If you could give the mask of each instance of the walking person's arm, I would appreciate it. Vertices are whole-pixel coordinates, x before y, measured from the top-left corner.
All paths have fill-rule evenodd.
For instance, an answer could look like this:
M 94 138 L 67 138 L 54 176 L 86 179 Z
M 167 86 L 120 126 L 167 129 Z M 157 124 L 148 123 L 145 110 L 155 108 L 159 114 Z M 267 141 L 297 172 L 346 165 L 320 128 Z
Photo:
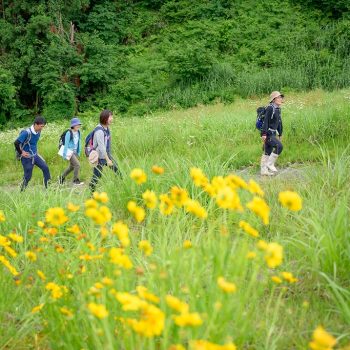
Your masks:
M 280 141 L 282 138 L 283 128 L 282 117 L 280 120 L 280 125 L 279 123 L 278 130 L 279 137 Z
M 27 132 L 25 130 L 21 132 L 19 136 L 15 141 L 14 144 L 17 151 L 21 156 L 25 158 L 29 158 L 30 156 L 31 155 L 27 152 L 23 150 L 22 150 L 21 146 L 26 140 L 28 136 Z
M 103 130 L 97 130 L 95 133 L 97 146 L 98 148 L 99 154 L 100 152 L 103 156 L 105 160 L 106 159 L 108 167 L 113 165 L 113 163 L 108 156 L 105 142 L 105 135 Z
M 81 152 L 81 133 L 79 129 L 78 134 L 79 136 L 77 148 L 77 155 L 80 156 Z
M 65 142 L 63 152 L 63 158 L 66 160 L 69 142 L 70 142 L 71 134 L 69 130 L 67 133 L 66 131 L 65 138 Z
M 266 138 L 267 138 L 267 134 L 269 126 L 269 122 L 272 116 L 273 112 L 273 108 L 270 104 L 266 109 L 265 116 L 261 132 L 261 136 L 264 142 L 265 142 Z

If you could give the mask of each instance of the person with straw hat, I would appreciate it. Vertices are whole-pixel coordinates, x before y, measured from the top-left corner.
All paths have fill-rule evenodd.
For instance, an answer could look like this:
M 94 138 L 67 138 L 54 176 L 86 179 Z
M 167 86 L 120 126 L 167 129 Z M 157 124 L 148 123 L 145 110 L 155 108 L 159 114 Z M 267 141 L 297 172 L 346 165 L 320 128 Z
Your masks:
M 270 103 L 266 108 L 265 116 L 261 132 L 261 136 L 264 143 L 263 150 L 264 152 L 261 159 L 261 175 L 271 176 L 277 173 L 277 170 L 275 166 L 276 161 L 283 149 L 281 141 L 283 131 L 283 127 L 281 115 L 281 106 L 285 96 L 278 91 L 273 91 L 270 95 Z

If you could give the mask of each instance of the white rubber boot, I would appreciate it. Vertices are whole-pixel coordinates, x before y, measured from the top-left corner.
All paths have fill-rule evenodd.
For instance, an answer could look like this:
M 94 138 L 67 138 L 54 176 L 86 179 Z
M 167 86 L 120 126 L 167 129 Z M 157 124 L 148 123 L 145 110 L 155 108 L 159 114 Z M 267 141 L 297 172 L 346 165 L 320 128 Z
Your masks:
M 276 172 L 278 171 L 275 166 L 275 163 L 279 155 L 275 153 L 271 153 L 268 159 L 267 164 L 266 164 L 269 171 Z
M 269 170 L 267 166 L 267 163 L 269 159 L 269 156 L 264 154 L 263 154 L 261 158 L 261 175 L 266 176 L 271 176 L 275 175 L 271 172 Z

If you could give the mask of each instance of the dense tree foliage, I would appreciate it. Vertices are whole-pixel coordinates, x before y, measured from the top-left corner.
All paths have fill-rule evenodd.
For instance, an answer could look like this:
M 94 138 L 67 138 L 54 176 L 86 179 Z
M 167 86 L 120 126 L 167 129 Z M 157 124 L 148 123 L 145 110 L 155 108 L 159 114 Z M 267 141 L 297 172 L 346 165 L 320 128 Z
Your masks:
M 140 114 L 159 108 L 186 107 L 199 103 L 206 103 L 218 99 L 229 102 L 236 95 L 245 96 L 267 92 L 272 89 L 310 89 L 319 87 L 333 89 L 350 85 L 350 3 L 344 0 L 318 1 L 308 0 L 301 2 L 269 0 L 262 2 L 254 0 L 90 0 L 1 0 L 0 5 L 0 39 L 1 43 L 0 60 L 0 124 L 11 118 L 19 119 L 40 111 L 49 118 L 61 118 L 86 109 L 105 106 L 124 113 Z

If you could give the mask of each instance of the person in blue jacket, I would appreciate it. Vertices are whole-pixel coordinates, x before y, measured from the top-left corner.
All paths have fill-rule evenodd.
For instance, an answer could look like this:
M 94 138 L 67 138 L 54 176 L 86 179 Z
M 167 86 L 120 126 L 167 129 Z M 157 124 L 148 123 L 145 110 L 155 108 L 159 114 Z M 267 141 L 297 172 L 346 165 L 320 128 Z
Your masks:
M 71 120 L 70 129 L 66 132 L 63 153 L 63 157 L 66 161 L 68 158 L 70 163 L 66 170 L 60 175 L 59 180 L 60 184 L 63 184 L 68 174 L 74 171 L 73 184 L 80 185 L 84 184 L 79 180 L 80 167 L 80 163 L 78 158 L 81 152 L 81 137 L 80 128 L 82 124 L 79 119 L 75 117 Z
M 14 143 L 17 152 L 20 157 L 24 172 L 23 180 L 21 186 L 21 191 L 24 191 L 28 184 L 31 179 L 34 165 L 38 166 L 43 172 L 45 189 L 48 185 L 48 182 L 51 178 L 49 169 L 45 161 L 38 153 L 37 146 L 42 130 L 46 124 L 45 119 L 41 116 L 37 116 L 34 121 L 32 126 L 22 131 Z

